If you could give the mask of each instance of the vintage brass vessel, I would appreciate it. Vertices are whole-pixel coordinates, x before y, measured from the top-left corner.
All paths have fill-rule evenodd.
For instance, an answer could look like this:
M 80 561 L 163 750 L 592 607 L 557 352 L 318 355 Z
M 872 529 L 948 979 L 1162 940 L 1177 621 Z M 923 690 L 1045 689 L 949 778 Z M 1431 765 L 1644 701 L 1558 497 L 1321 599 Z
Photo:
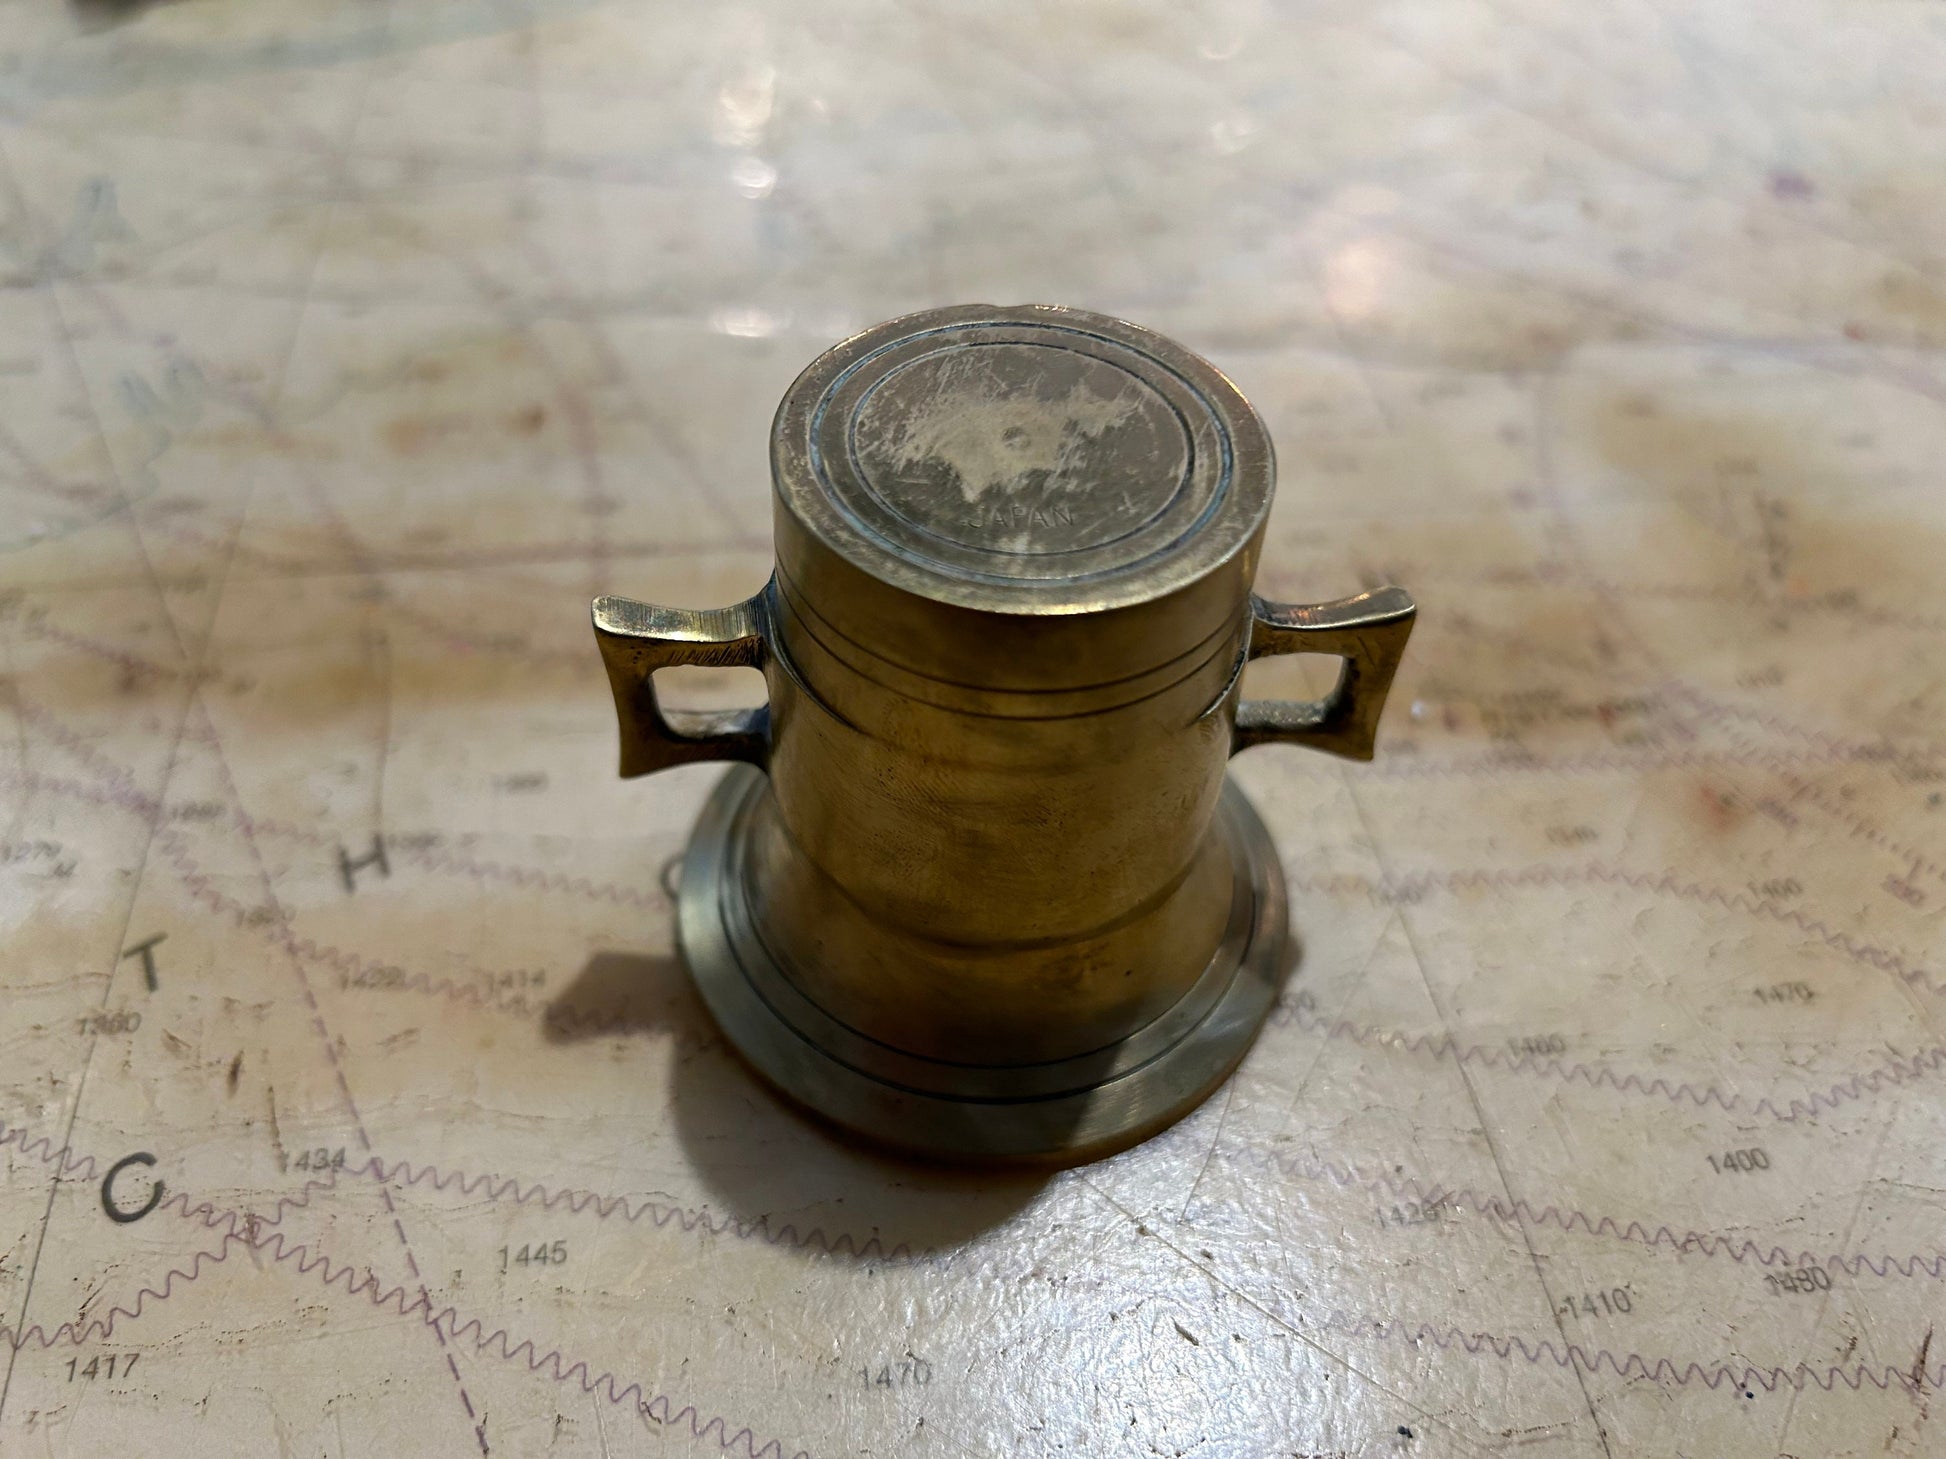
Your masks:
M 1415 608 L 1396 587 L 1318 606 L 1270 605 L 1250 592 L 1274 482 L 1272 448 L 1258 416 L 1225 377 L 1193 353 L 1130 323 L 1063 308 L 967 306 L 905 316 L 846 341 L 814 361 L 785 395 L 772 435 L 777 570 L 761 593 L 732 607 L 690 611 L 601 597 L 593 620 L 620 716 L 624 777 L 696 760 L 739 761 L 712 796 L 685 855 L 679 895 L 679 939 L 700 991 L 736 1048 L 784 1092 L 841 1125 L 906 1150 L 960 1158 L 1074 1161 L 1131 1143 L 1192 1109 L 1236 1066 L 1275 999 L 1290 957 L 1282 874 L 1264 826 L 1224 773 L 1234 751 L 1274 740 L 1365 759 Z M 768 706 L 712 715 L 663 713 L 651 675 L 672 664 L 758 667 L 768 682 Z M 1336 691 L 1315 703 L 1242 702 L 1241 673 L 1249 658 L 1297 651 L 1343 656 Z

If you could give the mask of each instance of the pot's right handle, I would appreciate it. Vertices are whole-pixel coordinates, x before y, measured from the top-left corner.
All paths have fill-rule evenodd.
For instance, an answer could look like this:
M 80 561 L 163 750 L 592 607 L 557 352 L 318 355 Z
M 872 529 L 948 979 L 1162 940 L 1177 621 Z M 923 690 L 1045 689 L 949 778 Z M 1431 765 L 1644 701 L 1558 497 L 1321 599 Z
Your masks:
M 1274 604 L 1254 595 L 1248 658 L 1291 653 L 1338 655 L 1345 661 L 1334 690 L 1325 698 L 1311 701 L 1245 701 L 1238 706 L 1231 753 L 1269 742 L 1301 744 L 1354 760 L 1372 760 L 1378 721 L 1417 613 L 1413 599 L 1401 588 L 1390 586 L 1325 604 L 1311 605 Z

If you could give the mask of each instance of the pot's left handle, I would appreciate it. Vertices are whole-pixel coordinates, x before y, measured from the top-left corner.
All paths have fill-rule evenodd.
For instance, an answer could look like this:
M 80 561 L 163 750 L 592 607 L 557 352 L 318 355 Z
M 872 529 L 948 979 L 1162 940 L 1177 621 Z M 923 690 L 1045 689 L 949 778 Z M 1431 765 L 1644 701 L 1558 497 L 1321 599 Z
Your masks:
M 767 590 L 731 607 L 706 610 L 675 609 L 607 595 L 593 600 L 593 626 L 613 692 L 620 729 L 620 775 L 628 778 L 695 761 L 725 760 L 765 766 L 769 744 L 769 706 L 717 711 L 663 711 L 652 680 L 656 669 L 680 665 L 762 668 L 767 657 Z

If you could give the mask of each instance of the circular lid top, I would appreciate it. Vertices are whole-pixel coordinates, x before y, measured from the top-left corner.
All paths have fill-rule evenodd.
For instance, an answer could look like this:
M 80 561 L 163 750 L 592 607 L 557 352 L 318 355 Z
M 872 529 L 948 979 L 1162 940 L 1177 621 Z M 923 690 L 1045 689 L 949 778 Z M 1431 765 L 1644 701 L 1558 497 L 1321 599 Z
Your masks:
M 796 380 L 779 409 L 773 440 L 773 472 L 780 503 L 812 538 L 859 570 L 895 588 L 962 609 L 1034 616 L 1106 611 L 1166 597 L 1206 576 L 1254 545 L 1268 509 L 1274 475 L 1270 444 L 1258 418 L 1236 388 L 1206 361 L 1159 335 L 1119 320 L 1066 308 L 965 306 L 912 314 L 868 330 L 823 354 Z

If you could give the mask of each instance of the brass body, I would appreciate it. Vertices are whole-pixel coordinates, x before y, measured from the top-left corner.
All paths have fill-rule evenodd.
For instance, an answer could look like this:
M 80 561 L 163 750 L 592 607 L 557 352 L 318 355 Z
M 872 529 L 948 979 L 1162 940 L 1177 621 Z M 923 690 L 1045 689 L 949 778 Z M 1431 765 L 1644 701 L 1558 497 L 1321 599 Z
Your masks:
M 1365 758 L 1414 608 L 1397 588 L 1318 607 L 1273 607 L 1250 594 L 1270 491 L 1270 446 L 1248 404 L 1207 364 L 1143 330 L 1072 310 L 971 308 L 898 320 L 838 347 L 806 371 L 781 408 L 773 442 L 778 570 L 761 594 L 734 608 L 693 613 L 601 598 L 594 619 L 622 722 L 624 776 L 704 757 L 740 760 L 769 772 L 725 787 L 724 838 L 684 870 L 684 950 L 720 1019 L 757 1066 L 804 1102 L 880 1140 L 934 1153 L 1045 1159 L 1084 1155 L 1137 1137 L 1193 1104 L 1240 1058 L 1286 967 L 1281 877 L 1241 799 L 1220 819 L 1230 754 L 1272 738 Z M 758 666 L 769 687 L 765 709 L 669 719 L 654 701 L 653 670 L 672 663 Z M 1242 704 L 1241 669 L 1253 655 L 1296 651 L 1343 655 L 1345 667 L 1332 697 L 1309 704 Z M 810 1050 L 741 1027 L 776 1011 Z M 848 387 L 858 396 L 835 428 L 828 418 Z

